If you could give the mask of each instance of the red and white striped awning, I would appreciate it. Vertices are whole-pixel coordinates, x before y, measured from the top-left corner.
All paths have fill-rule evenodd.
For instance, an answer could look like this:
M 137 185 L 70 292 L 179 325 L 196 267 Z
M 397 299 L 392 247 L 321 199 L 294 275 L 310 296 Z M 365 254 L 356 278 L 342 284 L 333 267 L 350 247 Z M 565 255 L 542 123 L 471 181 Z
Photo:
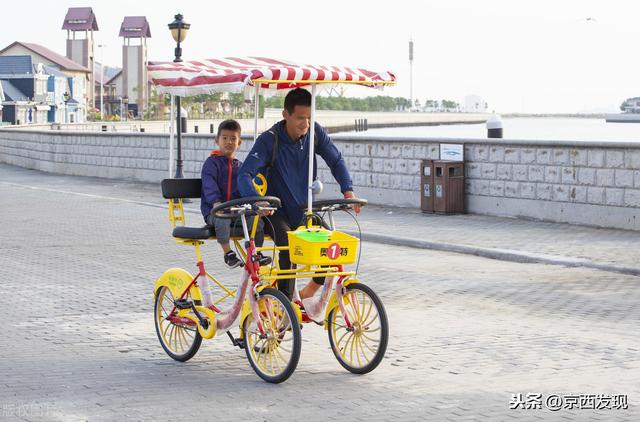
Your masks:
M 218 59 L 209 59 L 197 61 L 173 62 L 151 62 L 147 65 L 150 80 L 157 88 L 158 92 L 184 96 L 222 92 L 240 92 L 247 86 L 259 85 L 261 89 L 289 89 L 314 84 L 355 84 L 373 87 L 381 87 L 395 83 L 396 77 L 392 72 L 376 72 L 360 68 L 332 66 L 302 65 L 287 61 L 260 57 L 227 57 Z

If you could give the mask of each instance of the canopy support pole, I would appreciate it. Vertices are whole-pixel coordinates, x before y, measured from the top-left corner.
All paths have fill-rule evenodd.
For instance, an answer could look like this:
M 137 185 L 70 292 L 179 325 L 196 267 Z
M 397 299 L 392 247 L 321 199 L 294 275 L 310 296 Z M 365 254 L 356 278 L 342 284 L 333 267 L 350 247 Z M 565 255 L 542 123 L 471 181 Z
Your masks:
M 313 180 L 313 174 L 315 133 L 316 91 L 316 84 L 311 84 L 311 110 L 309 134 L 309 161 L 308 184 L 308 199 L 307 220 L 307 226 L 311 226 L 312 222 L 312 210 L 313 194 L 312 190 Z
M 255 86 L 254 95 L 254 142 L 256 141 L 258 134 L 258 129 L 259 107 L 259 96 L 260 84 L 256 82 Z
M 170 115 L 169 122 L 170 120 L 169 133 L 170 133 L 169 140 L 169 163 L 168 167 L 169 171 L 169 178 L 173 178 L 173 171 L 174 149 L 174 127 L 175 123 L 174 119 L 175 107 L 174 95 L 170 95 Z

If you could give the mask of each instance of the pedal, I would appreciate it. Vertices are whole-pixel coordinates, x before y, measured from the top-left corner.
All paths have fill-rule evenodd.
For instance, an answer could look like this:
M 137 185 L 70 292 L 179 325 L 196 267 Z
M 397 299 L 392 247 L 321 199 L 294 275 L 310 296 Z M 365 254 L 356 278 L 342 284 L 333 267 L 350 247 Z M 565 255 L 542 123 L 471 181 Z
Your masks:
M 228 331 L 227 330 L 227 335 L 228 335 L 233 345 L 239 347 L 240 349 L 244 349 L 245 347 L 244 339 L 240 338 L 234 338 L 232 334 Z
M 181 310 L 187 309 L 191 309 L 194 303 L 186 299 L 179 299 L 175 301 L 174 304 L 176 307 L 177 308 Z

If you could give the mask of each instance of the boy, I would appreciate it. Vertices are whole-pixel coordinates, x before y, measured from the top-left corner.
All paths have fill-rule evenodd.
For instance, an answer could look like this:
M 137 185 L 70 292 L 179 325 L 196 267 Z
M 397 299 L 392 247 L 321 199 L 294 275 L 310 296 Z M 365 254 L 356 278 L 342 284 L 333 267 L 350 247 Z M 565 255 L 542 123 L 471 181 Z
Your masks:
M 231 248 L 229 242 L 233 225 L 234 234 L 242 235 L 242 226 L 239 218 L 235 220 L 216 218 L 211 213 L 212 208 L 221 203 L 240 197 L 237 186 L 237 180 L 238 170 L 242 162 L 233 157 L 241 142 L 241 128 L 238 122 L 234 120 L 225 120 L 219 124 L 215 140 L 219 148 L 212 151 L 210 156 L 204 162 L 201 174 L 202 183 L 201 206 L 201 211 L 207 224 L 215 227 L 216 237 L 224 252 L 224 261 L 231 269 L 243 265 L 241 260 Z M 259 220 L 255 238 L 256 246 L 261 247 L 264 241 L 263 223 Z M 260 265 L 267 265 L 271 261 L 269 257 L 264 257 L 259 251 Z M 248 228 L 252 227 L 254 217 L 247 217 Z

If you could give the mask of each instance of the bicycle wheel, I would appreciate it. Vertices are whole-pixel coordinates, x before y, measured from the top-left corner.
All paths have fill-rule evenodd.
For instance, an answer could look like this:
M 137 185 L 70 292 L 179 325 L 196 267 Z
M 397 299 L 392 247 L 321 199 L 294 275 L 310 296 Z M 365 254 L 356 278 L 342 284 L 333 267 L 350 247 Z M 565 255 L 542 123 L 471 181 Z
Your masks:
M 258 304 L 261 313 L 260 322 L 264 331 L 262 335 L 252 314 L 245 319 L 242 326 L 247 357 L 254 371 L 264 380 L 271 383 L 281 383 L 290 377 L 298 364 L 301 348 L 301 336 L 299 323 L 291 304 L 284 294 L 274 288 L 266 288 L 259 293 Z
M 330 345 L 335 356 L 341 365 L 350 372 L 357 374 L 365 374 L 376 368 L 382 360 L 387 348 L 389 328 L 386 313 L 382 302 L 372 289 L 363 284 L 355 283 L 347 286 L 343 299 L 349 321 L 352 325 L 352 330 L 348 328 L 339 307 L 335 307 L 329 314 L 329 324 L 328 333 Z
M 172 358 L 178 361 L 185 362 L 194 356 L 200 347 L 202 340 L 202 336 L 198 333 L 196 325 L 187 320 L 183 322 L 172 322 L 169 318 L 171 311 L 174 307 L 174 298 L 167 287 L 162 287 L 158 289 L 155 300 L 154 316 L 156 331 L 161 344 L 166 353 Z M 191 296 L 188 292 L 186 300 L 191 300 Z

